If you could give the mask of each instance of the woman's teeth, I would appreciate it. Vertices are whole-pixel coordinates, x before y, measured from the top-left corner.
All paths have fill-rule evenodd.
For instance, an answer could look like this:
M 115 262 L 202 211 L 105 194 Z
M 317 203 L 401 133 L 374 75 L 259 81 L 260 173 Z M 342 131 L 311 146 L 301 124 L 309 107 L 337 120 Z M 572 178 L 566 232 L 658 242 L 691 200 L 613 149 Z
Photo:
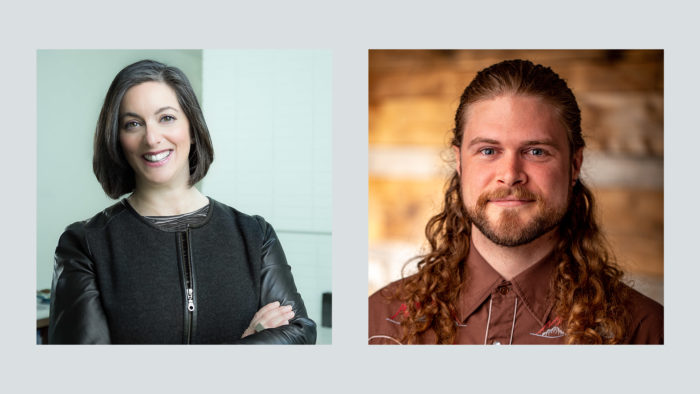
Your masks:
M 150 154 L 146 154 L 143 156 L 147 161 L 152 162 L 157 162 L 162 160 L 171 154 L 171 150 L 167 150 L 167 151 L 152 155 Z

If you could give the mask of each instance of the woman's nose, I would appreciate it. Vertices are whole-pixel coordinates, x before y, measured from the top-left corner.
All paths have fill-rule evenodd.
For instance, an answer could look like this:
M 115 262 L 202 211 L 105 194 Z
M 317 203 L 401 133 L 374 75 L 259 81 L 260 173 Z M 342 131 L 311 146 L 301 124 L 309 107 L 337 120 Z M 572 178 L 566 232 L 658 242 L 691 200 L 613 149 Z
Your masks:
M 152 125 L 148 124 L 146 128 L 145 135 L 145 141 L 148 146 L 156 146 L 161 143 L 162 139 L 162 134 L 156 125 Z
M 511 187 L 518 184 L 523 184 L 527 182 L 527 176 L 524 170 L 522 160 L 517 153 L 504 155 L 499 164 L 500 164 L 498 182 L 506 186 Z

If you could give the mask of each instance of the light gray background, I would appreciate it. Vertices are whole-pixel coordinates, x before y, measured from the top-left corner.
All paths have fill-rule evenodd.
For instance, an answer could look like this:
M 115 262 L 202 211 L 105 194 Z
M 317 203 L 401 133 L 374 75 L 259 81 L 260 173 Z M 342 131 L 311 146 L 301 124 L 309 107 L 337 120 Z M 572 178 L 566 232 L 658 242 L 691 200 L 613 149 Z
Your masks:
M 698 36 L 697 9 L 680 2 L 613 2 L 596 0 L 566 4 L 556 1 L 477 3 L 387 1 L 371 3 L 288 2 L 217 6 L 215 2 L 160 2 L 148 7 L 137 1 L 97 4 L 85 1 L 18 5 L 4 12 L 0 32 L 3 47 L 1 108 L 5 177 L 2 196 L 6 212 L 2 235 L 4 255 L 2 345 L 1 385 L 6 389 L 57 392 L 115 392 L 152 390 L 174 392 L 246 391 L 321 392 L 477 391 L 532 392 L 660 392 L 696 386 L 695 331 L 700 324 L 694 303 L 699 271 L 695 236 L 699 216 L 693 199 L 700 190 L 694 179 L 700 141 L 697 130 L 698 54 L 694 38 Z M 618 347 L 488 347 L 476 346 L 366 347 L 367 238 L 367 48 L 659 48 L 665 50 L 665 291 L 666 345 Z M 74 347 L 40 347 L 33 344 L 36 234 L 36 48 L 127 48 L 329 48 L 333 53 L 333 264 L 334 322 L 333 345 L 309 347 L 154 346 Z

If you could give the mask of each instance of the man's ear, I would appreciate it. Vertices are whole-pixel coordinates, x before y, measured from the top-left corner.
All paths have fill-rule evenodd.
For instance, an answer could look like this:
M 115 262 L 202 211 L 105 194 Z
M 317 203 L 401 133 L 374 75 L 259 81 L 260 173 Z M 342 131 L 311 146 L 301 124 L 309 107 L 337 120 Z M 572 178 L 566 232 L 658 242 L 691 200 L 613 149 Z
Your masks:
M 579 178 L 581 170 L 583 158 L 583 148 L 580 148 L 574 152 L 572 160 L 571 169 L 571 173 L 572 185 L 574 185 Z
M 454 145 L 452 147 L 456 162 L 456 170 L 461 177 L 461 152 L 460 148 Z

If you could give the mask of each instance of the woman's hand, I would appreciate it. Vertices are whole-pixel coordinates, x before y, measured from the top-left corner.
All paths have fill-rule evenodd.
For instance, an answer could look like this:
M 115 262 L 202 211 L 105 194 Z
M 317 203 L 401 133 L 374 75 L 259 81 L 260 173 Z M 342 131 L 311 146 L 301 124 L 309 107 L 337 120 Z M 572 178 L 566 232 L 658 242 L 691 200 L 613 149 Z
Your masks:
M 289 324 L 289 320 L 295 316 L 291 305 L 284 306 L 280 306 L 280 302 L 276 301 L 264 306 L 255 314 L 248 327 L 244 332 L 241 338 L 254 334 L 259 331 L 270 328 L 274 328 Z

